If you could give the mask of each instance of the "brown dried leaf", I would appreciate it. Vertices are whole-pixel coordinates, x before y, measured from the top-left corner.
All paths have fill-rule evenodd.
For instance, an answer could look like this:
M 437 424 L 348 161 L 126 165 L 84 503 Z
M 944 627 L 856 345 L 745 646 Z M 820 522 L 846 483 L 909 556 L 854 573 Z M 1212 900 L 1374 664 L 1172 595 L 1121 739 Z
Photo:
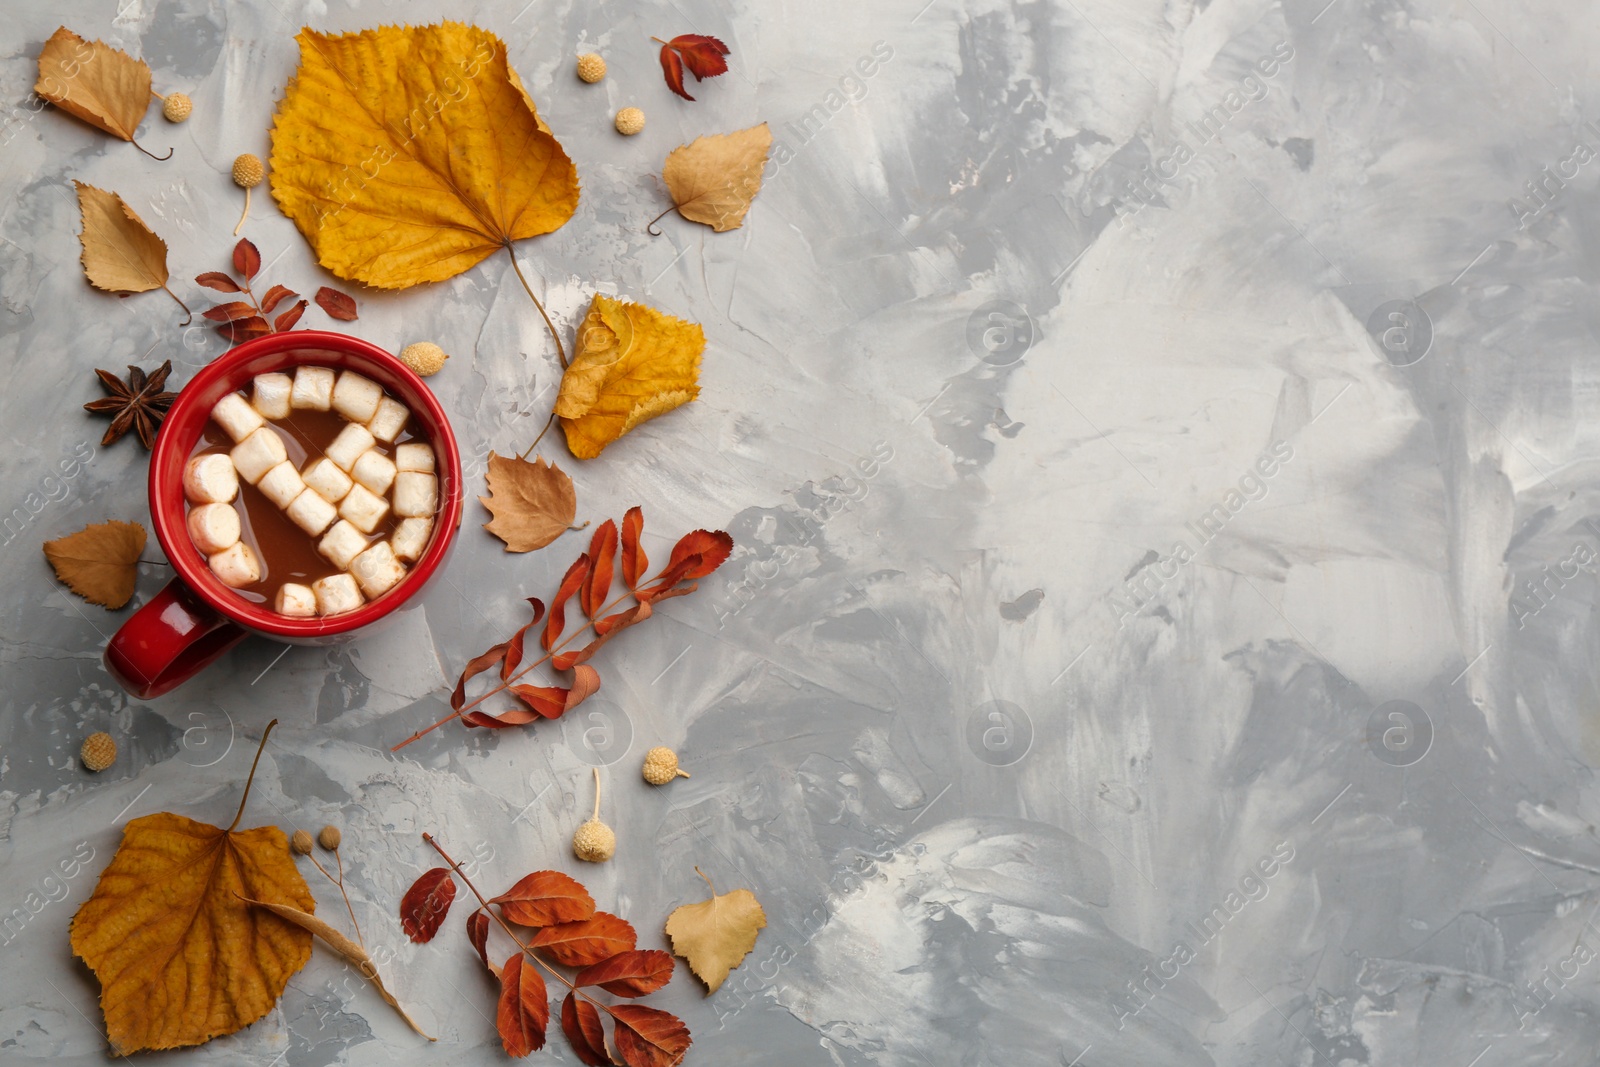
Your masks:
M 719 895 L 713 889 L 713 896 L 709 900 L 681 906 L 672 912 L 666 923 L 666 932 L 672 941 L 674 953 L 687 961 L 695 974 L 706 982 L 709 992 L 715 992 L 733 968 L 737 967 L 753 948 L 759 931 L 767 925 L 764 911 L 754 895 L 746 888 Z
M 347 294 L 327 286 L 321 286 L 314 297 L 316 302 L 331 318 L 341 321 L 355 321 L 359 318 L 355 300 Z
M 101 130 L 126 141 L 132 141 L 151 100 L 151 71 L 146 63 L 99 41 L 89 42 L 61 26 L 46 43 L 38 58 L 38 76 L 34 90 L 40 97 Z
M 167 246 L 118 195 L 75 180 L 83 226 L 80 238 L 84 274 L 93 286 L 109 292 L 144 292 L 165 286 L 169 276 L 166 262 Z
M 572 524 L 576 507 L 575 489 L 570 477 L 553 464 L 537 457 L 533 462 L 514 457 L 502 457 L 490 452 L 486 482 L 491 496 L 478 498 L 494 517 L 483 527 L 505 543 L 507 552 L 527 552 L 549 545 Z
M 137 574 L 137 563 L 147 541 L 147 533 L 141 524 L 117 521 L 90 525 L 71 535 L 44 543 L 44 552 L 59 579 L 75 593 L 92 603 L 116 610 L 126 605 L 134 593 Z
M 704 136 L 673 150 L 666 159 L 662 175 L 679 213 L 686 219 L 707 225 L 719 232 L 741 227 L 754 196 L 759 192 L 772 139 L 768 125 L 764 123 L 728 134 Z

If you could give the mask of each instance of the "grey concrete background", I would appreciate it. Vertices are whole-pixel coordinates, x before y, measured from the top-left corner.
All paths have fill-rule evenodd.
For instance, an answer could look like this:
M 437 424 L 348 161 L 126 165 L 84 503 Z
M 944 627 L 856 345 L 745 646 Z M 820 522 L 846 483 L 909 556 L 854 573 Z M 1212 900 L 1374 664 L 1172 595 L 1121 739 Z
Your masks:
M 656 1000 L 688 1020 L 699 1064 L 1470 1065 L 1593 1064 L 1600 1027 L 1595 655 L 1600 374 L 1595 313 L 1600 17 L 1557 0 L 889 1 L 869 4 L 65 0 L 10 5 L 0 33 L 0 360 L 4 720 L 0 720 L 0 1061 L 90 1064 L 105 1058 L 93 979 L 69 955 L 66 927 L 131 818 L 161 810 L 227 819 L 265 720 L 279 718 L 248 818 L 344 831 L 350 893 L 393 988 L 443 1043 L 425 1047 L 348 971 L 319 950 L 272 1015 L 232 1038 L 144 1063 L 342 1064 L 498 1063 L 490 989 L 453 921 L 432 946 L 405 942 L 394 905 L 429 857 L 418 835 L 432 829 L 496 888 L 539 866 L 573 871 L 655 945 L 670 909 L 702 894 L 693 866 L 762 898 L 771 922 L 743 967 L 710 999 L 685 972 Z M 387 747 L 442 713 L 448 678 L 521 619 L 521 597 L 548 594 L 581 543 L 507 557 L 474 503 L 450 570 L 391 628 L 334 650 L 248 642 L 176 695 L 145 704 L 119 694 L 99 656 L 122 617 L 68 597 L 51 578 L 38 544 L 95 520 L 147 518 L 139 446 L 99 447 L 91 367 L 174 359 L 178 384 L 223 347 L 156 293 L 121 300 L 90 290 L 78 270 L 73 177 L 119 191 L 167 241 L 179 294 L 206 303 L 187 278 L 225 264 L 240 198 L 227 173 L 237 152 L 266 153 L 269 116 L 296 61 L 293 32 L 464 18 L 496 31 L 584 180 L 578 216 L 519 252 L 568 326 L 598 288 L 704 323 L 703 396 L 585 464 L 547 448 L 575 474 L 583 519 L 644 507 L 652 552 L 695 525 L 730 529 L 739 546 L 728 567 L 603 654 L 604 690 L 566 720 L 494 736 L 450 727 L 392 757 Z M 519 451 L 543 423 L 559 373 L 543 327 L 501 256 L 448 283 L 398 294 L 362 293 L 357 334 L 390 348 L 434 339 L 455 356 L 434 383 L 478 475 L 488 449 Z M 60 22 L 148 59 L 158 88 L 191 93 L 195 118 L 174 128 L 151 112 L 142 141 L 175 156 L 160 165 L 30 98 L 35 54 Z M 673 218 L 651 239 L 661 159 L 678 142 L 765 119 L 782 147 L 744 229 L 719 235 Z M 663 88 L 649 35 L 712 32 L 730 43 L 732 72 L 684 103 Z M 246 232 L 263 248 L 266 278 L 308 292 L 326 280 L 290 223 L 261 197 Z M 618 859 L 580 873 L 566 846 L 603 764 Z M 672 744 L 695 776 L 655 791 L 637 779 L 643 750 Z M 115 768 L 90 777 L 74 758 L 81 737 L 102 728 L 122 743 Z M 571 57 L 593 48 L 612 65 L 604 84 L 579 86 Z M 608 121 L 625 104 L 647 111 L 647 131 L 625 141 Z M 136 605 L 167 579 L 143 567 Z

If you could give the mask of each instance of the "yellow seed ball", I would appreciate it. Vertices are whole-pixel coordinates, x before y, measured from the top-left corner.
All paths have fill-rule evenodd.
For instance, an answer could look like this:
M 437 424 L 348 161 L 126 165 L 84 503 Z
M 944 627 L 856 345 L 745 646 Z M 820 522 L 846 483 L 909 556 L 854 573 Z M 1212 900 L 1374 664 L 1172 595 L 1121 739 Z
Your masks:
M 608 861 L 614 856 L 616 848 L 616 836 L 611 828 L 597 819 L 592 819 L 583 823 L 576 832 L 573 839 L 573 850 L 578 859 L 588 862 L 600 863 Z
M 248 153 L 237 156 L 232 167 L 232 179 L 238 186 L 248 189 L 260 184 L 265 174 L 264 165 L 258 156 Z
M 317 840 L 321 847 L 333 852 L 339 848 L 341 841 L 341 833 L 339 829 L 331 825 L 325 825 L 319 833 Z
M 416 342 L 407 346 L 400 354 L 401 361 L 419 376 L 426 377 L 438 372 L 449 357 L 438 344 L 430 342 Z
M 619 110 L 615 118 L 615 127 L 619 133 L 630 136 L 641 132 L 645 125 L 645 116 L 641 109 L 634 107 L 630 107 Z
M 117 746 L 110 734 L 103 732 L 96 732 L 85 739 L 80 749 L 80 757 L 85 767 L 92 772 L 98 772 L 106 769 L 114 763 L 117 753 Z
M 291 850 L 295 853 L 301 855 L 309 855 L 312 850 L 313 839 L 309 832 L 303 829 L 296 829 L 290 839 Z
M 642 770 L 643 776 L 648 783 L 659 786 L 669 783 L 677 777 L 691 777 L 687 772 L 680 770 L 676 753 L 671 749 L 664 746 L 658 746 L 649 750 L 646 754 Z
M 606 63 L 600 55 L 591 53 L 578 56 L 576 69 L 579 78 L 586 83 L 595 83 L 603 79 L 607 71 Z
M 189 118 L 192 112 L 192 100 L 185 94 L 175 92 L 168 94 L 165 98 L 162 110 L 162 114 L 167 121 L 179 124 Z

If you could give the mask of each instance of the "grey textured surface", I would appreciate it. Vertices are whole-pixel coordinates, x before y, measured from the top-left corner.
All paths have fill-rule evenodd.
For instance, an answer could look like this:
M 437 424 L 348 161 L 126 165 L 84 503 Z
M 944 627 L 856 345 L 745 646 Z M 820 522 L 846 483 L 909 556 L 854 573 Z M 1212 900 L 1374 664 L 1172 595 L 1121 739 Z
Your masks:
M 664 915 L 703 890 L 692 867 L 759 894 L 772 921 L 744 966 L 710 999 L 684 971 L 658 1001 L 688 1020 L 699 1064 L 1588 1065 L 1600 1034 L 1596 736 L 1597 358 L 1595 14 L 1569 2 L 1113 0 L 701 4 L 66 0 L 12 5 L 1 29 L 0 310 L 5 506 L 4 717 L 0 724 L 0 1062 L 102 1063 L 95 983 L 68 952 L 66 925 L 131 818 L 165 809 L 215 821 L 231 809 L 264 721 L 282 718 L 257 780 L 252 817 L 285 826 L 343 825 L 352 898 L 400 996 L 443 1043 L 425 1047 L 347 970 L 319 952 L 273 1014 L 235 1037 L 145 1063 L 396 1064 L 500 1062 L 488 988 L 456 927 L 422 948 L 399 934 L 394 903 L 429 859 L 418 834 L 435 830 L 497 887 L 534 867 L 572 869 L 656 944 Z M 156 292 L 123 301 L 89 290 L 78 269 L 72 177 L 119 190 L 168 242 L 175 279 L 223 266 L 240 200 L 226 173 L 236 152 L 266 153 L 270 112 L 297 58 L 292 33 L 449 15 L 496 30 L 585 183 L 577 217 L 521 250 L 567 324 L 598 287 L 705 323 L 703 397 L 574 469 L 583 519 L 644 506 L 654 553 L 694 525 L 730 529 L 737 555 L 705 588 L 606 650 L 602 693 L 564 721 L 494 736 L 450 727 L 392 757 L 387 748 L 442 712 L 447 678 L 521 619 L 521 596 L 548 595 L 579 543 L 512 558 L 479 530 L 475 503 L 449 571 L 393 627 L 332 651 L 248 642 L 171 698 L 130 703 L 103 672 L 99 651 L 121 618 L 62 593 L 37 545 L 102 518 L 146 518 L 138 445 L 99 448 L 89 368 L 174 358 L 178 383 L 222 348 Z M 357 334 L 390 348 L 432 338 L 455 356 L 434 383 L 472 460 L 521 448 L 544 420 L 558 369 L 538 318 L 501 256 L 445 285 L 362 297 Z M 158 89 L 191 92 L 195 118 L 173 128 L 151 113 L 143 141 L 177 153 L 160 165 L 30 99 L 34 55 L 59 22 L 147 57 Z M 674 219 L 649 239 L 661 158 L 680 141 L 764 119 L 781 146 L 745 229 L 719 235 Z M 689 30 L 728 40 L 733 70 L 689 105 L 666 94 L 648 37 Z M 250 226 L 273 279 L 309 292 L 325 280 L 292 225 L 260 199 Z M 595 763 L 605 764 L 618 860 L 579 872 L 567 849 Z M 672 744 L 695 776 L 655 791 L 637 779 L 643 750 Z M 116 767 L 92 778 L 75 763 L 77 741 L 99 728 L 122 741 Z M 572 80 L 572 55 L 603 50 L 613 74 L 594 88 Z M 637 139 L 610 133 L 609 114 L 632 103 L 650 117 Z M 137 604 L 166 580 L 154 565 L 142 570 Z

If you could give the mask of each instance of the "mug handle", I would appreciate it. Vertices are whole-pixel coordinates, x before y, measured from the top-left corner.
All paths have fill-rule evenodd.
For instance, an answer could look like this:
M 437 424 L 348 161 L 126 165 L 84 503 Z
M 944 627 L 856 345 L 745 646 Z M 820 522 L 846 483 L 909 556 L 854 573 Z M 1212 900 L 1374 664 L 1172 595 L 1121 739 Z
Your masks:
M 106 668 L 125 690 L 137 698 L 147 699 L 163 695 L 194 676 L 246 637 L 246 631 L 214 611 L 179 579 L 172 580 L 156 596 L 134 613 L 112 637 L 103 656 Z

